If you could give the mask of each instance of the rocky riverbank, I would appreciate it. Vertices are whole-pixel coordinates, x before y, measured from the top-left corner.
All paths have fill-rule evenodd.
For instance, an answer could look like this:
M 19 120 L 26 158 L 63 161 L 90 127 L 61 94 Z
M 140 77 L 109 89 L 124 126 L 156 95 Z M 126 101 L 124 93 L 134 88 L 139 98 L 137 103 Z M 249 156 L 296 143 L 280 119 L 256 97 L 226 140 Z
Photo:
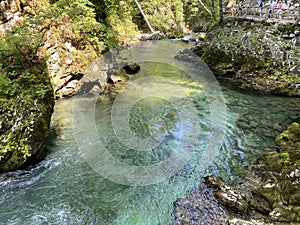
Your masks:
M 300 166 L 299 162 L 300 156 L 300 124 L 292 123 L 286 130 L 277 136 L 274 151 L 264 154 L 255 165 L 245 169 L 241 174 L 242 182 L 235 187 L 228 185 L 220 178 L 213 175 L 205 178 L 200 186 L 192 191 L 183 198 L 177 200 L 174 204 L 174 219 L 172 224 L 223 224 L 236 225 L 240 224 L 255 225 L 268 225 L 299 224 L 300 220 L 300 193 L 299 182 Z M 225 19 L 220 25 L 208 32 L 205 39 L 200 38 L 192 50 L 208 64 L 218 78 L 239 89 L 248 90 L 261 93 L 300 97 L 300 57 L 299 46 L 300 34 L 299 27 L 292 25 L 257 23 L 240 19 Z M 244 126 L 243 121 L 239 121 L 239 126 Z
M 232 187 L 224 183 L 219 177 L 215 176 L 206 177 L 203 184 L 182 199 L 178 200 L 174 205 L 174 214 L 175 218 L 172 224 L 214 224 L 214 220 L 218 219 L 218 224 L 247 224 L 251 225 L 260 224 L 278 225 L 285 224 L 299 224 L 300 220 L 300 189 L 299 185 L 300 179 L 300 125 L 297 123 L 293 123 L 283 132 L 276 138 L 276 149 L 272 152 L 266 153 L 256 164 L 245 170 L 241 175 L 245 179 L 236 187 Z M 208 204 L 202 200 L 208 197 L 210 199 Z M 204 217 L 199 217 L 204 214 L 208 216 Z
M 289 96 L 300 96 L 300 30 L 298 26 L 292 24 L 288 25 L 280 24 L 257 23 L 236 18 L 226 19 L 218 26 L 207 33 L 205 40 L 198 41 L 192 50 L 205 61 L 220 79 L 224 79 L 235 84 L 238 88 L 264 93 Z

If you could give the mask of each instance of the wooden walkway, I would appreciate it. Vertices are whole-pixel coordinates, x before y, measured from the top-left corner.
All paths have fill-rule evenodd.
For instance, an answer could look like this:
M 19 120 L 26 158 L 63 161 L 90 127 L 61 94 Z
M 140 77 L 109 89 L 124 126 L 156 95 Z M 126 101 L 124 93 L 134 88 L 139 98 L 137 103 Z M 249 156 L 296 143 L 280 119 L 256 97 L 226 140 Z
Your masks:
M 280 17 L 279 10 L 278 8 L 274 8 L 270 14 L 269 9 L 270 11 L 271 7 L 270 5 L 266 5 L 261 9 L 261 13 L 259 7 L 247 6 L 249 7 L 242 7 L 242 10 L 238 10 L 238 8 L 235 9 L 235 12 L 233 16 L 230 11 L 226 10 L 224 13 L 224 17 L 228 18 L 233 17 L 231 18 L 236 18 L 248 20 L 256 22 L 276 23 L 285 24 L 294 24 L 299 25 L 300 23 L 300 8 L 292 9 L 282 9 L 281 18 Z

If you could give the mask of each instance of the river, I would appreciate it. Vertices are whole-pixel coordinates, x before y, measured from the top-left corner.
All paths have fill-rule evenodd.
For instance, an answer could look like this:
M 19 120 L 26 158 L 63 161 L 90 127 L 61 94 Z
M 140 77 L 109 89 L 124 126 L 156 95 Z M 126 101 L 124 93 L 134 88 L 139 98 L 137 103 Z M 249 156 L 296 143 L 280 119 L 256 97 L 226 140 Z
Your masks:
M 200 184 L 202 177 L 213 173 L 220 176 L 229 183 L 234 184 L 241 179 L 240 173 L 245 166 L 253 164 L 258 157 L 265 152 L 274 150 L 274 138 L 293 121 L 300 120 L 300 99 L 274 96 L 266 96 L 240 91 L 225 82 L 217 82 L 204 65 L 200 66 L 190 58 L 188 63 L 178 63 L 174 58 L 177 52 L 185 48 L 185 44 L 168 41 L 151 41 L 118 50 L 115 61 L 138 61 L 142 68 L 139 73 L 130 77 L 129 82 L 110 93 L 93 98 L 81 96 L 57 101 L 52 120 L 52 129 L 56 130 L 57 135 L 52 135 L 48 143 L 49 153 L 45 160 L 27 170 L 21 170 L 0 175 L 0 224 L 51 224 L 148 225 L 169 224 L 172 220 L 173 203 L 193 188 Z

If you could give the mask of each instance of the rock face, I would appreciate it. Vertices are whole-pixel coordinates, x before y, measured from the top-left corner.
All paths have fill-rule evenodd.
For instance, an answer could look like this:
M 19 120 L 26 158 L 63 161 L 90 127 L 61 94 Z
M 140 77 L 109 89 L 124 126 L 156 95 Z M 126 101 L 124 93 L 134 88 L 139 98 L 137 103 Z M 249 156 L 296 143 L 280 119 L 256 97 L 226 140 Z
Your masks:
M 280 134 L 276 139 L 277 151 L 265 154 L 256 167 L 256 174 L 262 176 L 262 183 L 259 187 L 252 191 L 254 197 L 259 200 L 263 199 L 265 203 L 269 206 L 268 216 L 272 221 L 285 222 L 300 222 L 300 160 L 300 126 L 298 123 L 294 123 L 289 126 L 287 130 Z
M 25 51 L 23 58 L 10 47 L 6 52 L 0 54 L 0 62 L 1 60 L 0 73 L 1 76 L 0 85 L 0 173 L 18 169 L 26 167 L 44 158 L 47 151 L 45 144 L 48 134 L 54 102 L 53 90 L 48 75 L 48 70 L 45 61 L 38 56 Z M 0 21 L 1 19 L 0 30 L 0 36 L 4 35 L 16 25 L 22 22 L 22 14 L 27 12 L 34 13 L 32 10 L 42 1 L 5 0 L 0 2 L 1 10 Z M 1 49 L 6 49 L 5 41 L 1 40 Z
M 228 19 L 223 22 L 220 27 L 214 29 L 206 35 L 206 41 L 199 41 L 192 50 L 204 60 L 209 65 L 216 75 L 236 84 L 239 88 L 253 90 L 264 93 L 293 96 L 300 96 L 300 82 L 299 71 L 300 59 L 299 50 L 299 27 L 295 25 L 271 24 L 256 23 L 237 19 L 233 20 Z
M 78 83 L 78 89 L 75 94 L 84 95 L 95 95 L 105 93 L 110 90 L 111 85 L 115 85 L 123 82 L 129 79 L 129 75 L 137 74 L 140 69 L 140 65 L 136 63 L 108 63 L 104 64 L 102 59 L 97 59 L 94 63 L 89 69 L 83 77 Z
M 217 199 L 222 206 L 216 206 L 213 207 L 226 213 L 218 224 L 240 224 L 259 225 L 272 224 L 276 225 L 289 224 L 299 224 L 300 220 L 300 138 L 300 124 L 296 123 L 292 123 L 287 129 L 276 138 L 276 145 L 277 151 L 267 153 L 252 167 L 247 169 L 243 173 L 246 178 L 243 183 L 239 185 L 239 189 L 228 185 L 223 182 L 221 178 L 213 175 L 205 178 L 204 184 L 201 184 L 198 190 L 202 190 L 204 186 L 207 193 L 211 193 L 209 202 L 213 202 Z M 191 216 L 187 209 L 192 208 L 197 215 L 209 213 L 204 206 L 202 199 L 198 197 L 199 191 L 192 191 L 192 193 L 177 201 L 174 205 L 174 213 L 176 224 L 203 224 L 201 223 L 194 223 L 195 217 Z M 208 220 L 205 224 L 214 224 Z M 216 217 L 215 213 L 212 217 Z
M 22 15 L 21 11 L 20 2 L 18 1 L 11 1 L 5 0 L 0 2 L 0 10 L 1 8 L 0 15 L 0 22 L 1 20 L 0 27 L 0 36 L 4 34 L 4 33 L 8 31 L 15 25 L 21 21 L 22 21 Z
M 53 28 L 47 32 L 47 39 L 44 46 L 47 54 L 49 58 L 47 62 L 49 73 L 49 75 L 54 91 L 55 98 L 57 99 L 74 95 L 79 88 L 80 80 L 82 78 L 91 62 L 95 60 L 97 56 L 92 49 L 79 50 L 74 47 L 71 42 L 64 42 L 59 35 L 57 35 L 60 31 Z
M 42 101 L 33 100 L 29 95 L 20 95 L 11 99 L 0 99 L 0 173 L 18 169 L 39 161 L 45 157 L 47 150 L 45 146 L 45 141 L 48 135 L 51 117 L 53 110 L 53 98 L 52 91 L 48 91 L 47 97 Z
M 206 185 L 202 184 L 201 186 L 192 190 L 190 194 L 187 195 L 183 198 L 177 200 L 174 204 L 174 209 L 173 214 L 175 218 L 171 224 L 173 225 L 190 224 L 199 225 L 216 224 L 223 225 L 227 224 L 226 221 L 230 216 L 228 212 L 220 204 L 215 197 L 213 193 L 213 189 L 207 187 Z

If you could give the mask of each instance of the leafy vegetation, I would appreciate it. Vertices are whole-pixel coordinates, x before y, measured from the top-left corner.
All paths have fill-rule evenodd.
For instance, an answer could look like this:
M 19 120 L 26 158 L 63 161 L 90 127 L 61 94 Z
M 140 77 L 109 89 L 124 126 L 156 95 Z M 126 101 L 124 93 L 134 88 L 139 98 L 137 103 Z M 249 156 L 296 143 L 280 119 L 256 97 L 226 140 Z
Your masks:
M 45 60 L 47 59 L 44 47 L 45 41 L 49 39 L 46 32 L 50 31 L 52 35 L 57 36 L 51 41 L 61 43 L 70 43 L 76 50 L 81 51 L 90 49 L 99 54 L 129 39 L 140 31 L 145 32 L 149 31 L 143 17 L 138 9 L 134 0 L 123 1 L 115 0 L 44 0 L 39 2 L 31 1 L 27 1 L 21 4 L 20 1 L 16 1 L 18 9 L 24 12 L 24 19 L 9 32 L 5 34 L 4 38 L 0 41 L 0 58 L 2 63 L 0 66 L 0 95 L 12 97 L 20 92 L 26 90 L 26 87 L 34 87 L 36 97 L 43 98 L 48 89 L 46 86 L 41 85 L 47 75 Z M 169 36 L 180 36 L 184 27 L 188 25 L 193 28 L 199 26 L 203 28 L 205 26 L 199 24 L 195 25 L 196 21 L 208 21 L 213 19 L 199 4 L 199 0 L 139 0 L 140 3 L 154 29 L 169 34 Z M 203 1 L 206 6 L 215 13 L 217 3 L 213 1 Z M 59 46 L 62 50 L 64 46 Z

